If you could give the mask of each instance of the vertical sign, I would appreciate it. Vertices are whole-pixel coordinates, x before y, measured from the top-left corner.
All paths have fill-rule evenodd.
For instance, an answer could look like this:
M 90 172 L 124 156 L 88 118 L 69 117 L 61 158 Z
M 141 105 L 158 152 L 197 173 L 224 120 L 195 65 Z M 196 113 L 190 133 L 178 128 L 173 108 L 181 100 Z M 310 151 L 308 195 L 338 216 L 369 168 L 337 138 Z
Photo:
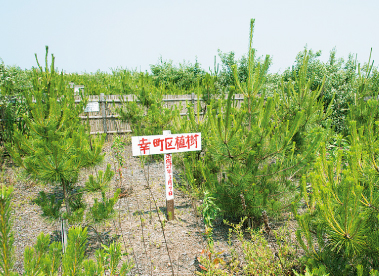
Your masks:
M 201 133 L 171 134 L 171 130 L 165 130 L 162 135 L 138 136 L 132 137 L 132 148 L 133 156 L 149 155 L 154 154 L 164 154 L 165 185 L 166 191 L 166 202 L 168 219 L 170 220 L 174 219 L 174 200 L 173 177 L 172 154 L 173 153 L 192 151 L 197 151 L 201 150 Z
M 165 178 L 166 198 L 166 204 L 167 214 L 168 220 L 172 220 L 175 218 L 174 209 L 174 201 L 173 180 L 172 159 L 172 153 L 168 153 L 164 155 Z M 170 135 L 172 131 L 168 130 L 164 130 L 166 131 L 163 131 L 163 135 Z
M 165 171 L 165 180 L 166 186 L 165 184 L 166 190 L 166 199 L 169 200 L 174 199 L 173 188 L 173 179 L 172 160 L 172 154 L 166 154 L 164 155 Z

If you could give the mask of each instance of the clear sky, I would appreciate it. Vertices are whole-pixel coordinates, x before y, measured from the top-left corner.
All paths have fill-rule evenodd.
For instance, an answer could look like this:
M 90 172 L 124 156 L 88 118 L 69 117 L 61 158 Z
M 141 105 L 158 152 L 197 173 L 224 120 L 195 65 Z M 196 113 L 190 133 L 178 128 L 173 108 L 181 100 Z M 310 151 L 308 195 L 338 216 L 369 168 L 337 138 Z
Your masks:
M 0 57 L 6 65 L 16 65 L 22 68 L 30 68 L 35 65 L 34 52 L 43 63 L 46 44 L 56 58 L 56 67 L 67 72 L 94 72 L 98 70 L 110 72 L 110 69 L 119 67 L 144 71 L 149 69 L 151 64 L 156 64 L 161 56 L 165 60 L 173 60 L 174 64 L 184 61 L 194 63 L 196 58 L 204 69 L 213 68 L 214 57 L 219 49 L 223 52 L 235 51 L 237 59 L 247 52 L 250 18 L 256 19 L 253 43 L 259 55 L 269 54 L 273 60 L 270 72 L 282 71 L 293 64 L 297 53 L 307 45 L 309 49 L 322 51 L 321 60 L 328 60 L 330 50 L 336 46 L 337 57 L 347 58 L 349 53 L 356 54 L 361 63 L 368 61 L 371 46 L 373 50 L 373 58 L 379 62 L 379 0 L 320 0 L 316 1 L 298 0 L 238 0 L 230 1 L 216 0 L 110 0 L 106 1 L 88 0 L 0 0 Z

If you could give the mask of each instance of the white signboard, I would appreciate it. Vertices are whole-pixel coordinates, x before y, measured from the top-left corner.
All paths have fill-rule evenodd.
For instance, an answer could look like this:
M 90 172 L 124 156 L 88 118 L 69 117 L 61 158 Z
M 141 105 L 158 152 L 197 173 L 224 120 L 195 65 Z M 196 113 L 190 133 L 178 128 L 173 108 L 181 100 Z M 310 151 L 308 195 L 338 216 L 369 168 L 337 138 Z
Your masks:
M 178 152 L 196 151 L 201 150 L 201 133 L 190 133 L 188 134 L 175 134 L 163 135 L 141 136 L 136 136 L 132 137 L 132 150 L 133 156 L 148 155 L 157 154 L 180 153 Z
M 172 156 L 171 153 L 175 153 L 201 150 L 201 133 L 173 134 L 168 130 L 165 130 L 163 135 L 137 136 L 132 137 L 132 148 L 133 156 L 160 154 L 164 154 L 165 183 L 166 188 L 167 210 L 168 218 L 169 220 L 174 219 L 174 201 L 173 178 Z
M 99 110 L 99 102 L 88 102 L 88 103 L 85 109 L 84 108 L 84 112 L 99 112 L 100 108 Z

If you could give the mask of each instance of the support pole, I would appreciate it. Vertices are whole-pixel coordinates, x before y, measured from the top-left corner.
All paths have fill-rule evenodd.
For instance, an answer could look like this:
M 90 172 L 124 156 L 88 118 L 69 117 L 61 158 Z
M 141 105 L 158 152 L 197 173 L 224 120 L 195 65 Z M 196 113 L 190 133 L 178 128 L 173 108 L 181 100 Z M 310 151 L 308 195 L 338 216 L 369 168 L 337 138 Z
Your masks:
M 63 255 L 66 251 L 67 245 L 67 225 L 68 227 L 67 219 L 64 219 L 62 216 L 61 221 L 61 235 L 62 245 Z M 66 210 L 65 206 L 65 202 L 64 201 L 62 206 L 64 211 L 65 210 Z
M 67 220 L 65 219 L 61 219 L 61 226 L 62 248 L 64 254 L 66 252 L 67 244 Z

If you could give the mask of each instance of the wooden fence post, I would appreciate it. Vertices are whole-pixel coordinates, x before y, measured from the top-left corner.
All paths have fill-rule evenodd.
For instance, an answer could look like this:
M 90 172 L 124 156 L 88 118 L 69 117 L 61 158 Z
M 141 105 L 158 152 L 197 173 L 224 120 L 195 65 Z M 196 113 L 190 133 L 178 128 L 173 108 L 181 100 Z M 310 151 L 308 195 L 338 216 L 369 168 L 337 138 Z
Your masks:
M 105 134 L 106 132 L 106 141 L 107 139 L 107 131 L 106 114 L 106 100 L 104 94 L 105 93 L 101 93 L 100 95 L 100 99 L 102 111 L 103 123 L 103 130 Z

